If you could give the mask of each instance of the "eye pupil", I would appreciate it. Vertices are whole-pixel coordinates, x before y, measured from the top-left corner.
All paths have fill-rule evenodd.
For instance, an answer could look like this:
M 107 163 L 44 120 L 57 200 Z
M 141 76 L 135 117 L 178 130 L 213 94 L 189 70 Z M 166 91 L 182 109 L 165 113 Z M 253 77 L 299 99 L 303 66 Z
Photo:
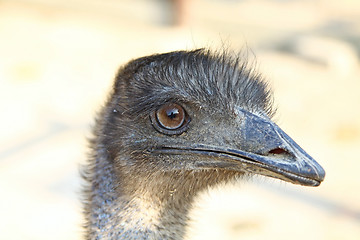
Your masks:
M 179 113 L 178 109 L 172 109 L 168 111 L 167 112 L 167 116 L 171 119 L 173 120 L 174 119 L 179 115 Z

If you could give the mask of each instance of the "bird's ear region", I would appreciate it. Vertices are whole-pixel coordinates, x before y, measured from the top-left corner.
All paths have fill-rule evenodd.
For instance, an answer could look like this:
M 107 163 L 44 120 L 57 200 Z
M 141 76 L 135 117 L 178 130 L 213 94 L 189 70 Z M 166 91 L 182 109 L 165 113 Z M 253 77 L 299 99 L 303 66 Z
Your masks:
M 150 119 L 154 128 L 161 133 L 168 135 L 178 135 L 182 133 L 188 129 L 191 118 L 185 110 L 180 104 L 174 103 L 166 103 L 154 111 L 152 111 L 150 115 Z

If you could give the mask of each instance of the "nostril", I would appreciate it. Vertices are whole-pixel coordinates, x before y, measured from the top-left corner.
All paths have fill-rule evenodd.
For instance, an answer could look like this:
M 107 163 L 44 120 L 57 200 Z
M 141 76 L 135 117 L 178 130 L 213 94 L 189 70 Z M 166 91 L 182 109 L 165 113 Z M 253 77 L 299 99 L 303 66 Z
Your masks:
M 277 155 L 282 154 L 289 154 L 287 151 L 281 148 L 276 148 L 268 152 L 271 154 L 275 154 Z
M 296 157 L 290 152 L 285 149 L 279 147 L 274 149 L 273 149 L 268 152 L 269 155 L 275 158 L 284 159 L 285 159 L 289 161 L 295 161 Z

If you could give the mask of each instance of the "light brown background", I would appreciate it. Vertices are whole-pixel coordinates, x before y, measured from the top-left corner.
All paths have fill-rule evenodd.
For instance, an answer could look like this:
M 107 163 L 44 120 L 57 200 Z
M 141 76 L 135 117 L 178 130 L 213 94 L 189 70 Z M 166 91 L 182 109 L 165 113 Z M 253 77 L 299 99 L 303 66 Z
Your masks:
M 133 58 L 153 53 L 201 47 L 218 48 L 224 46 L 236 50 L 247 49 L 256 56 L 258 69 L 265 74 L 274 87 L 275 102 L 278 107 L 277 123 L 319 162 L 323 165 L 327 173 L 325 181 L 319 188 L 307 188 L 259 177 L 250 182 L 222 188 L 204 196 L 194 211 L 194 226 L 190 232 L 194 239 L 360 239 L 360 71 L 359 64 L 360 42 L 360 2 L 355 0 L 276 0 L 263 1 L 209 0 L 183 1 L 172 14 L 166 1 L 154 0 L 1 0 L 0 5 L 0 97 L 0 239 L 81 239 L 81 205 L 79 199 L 81 183 L 77 167 L 86 160 L 87 143 L 94 114 L 103 102 L 118 67 Z

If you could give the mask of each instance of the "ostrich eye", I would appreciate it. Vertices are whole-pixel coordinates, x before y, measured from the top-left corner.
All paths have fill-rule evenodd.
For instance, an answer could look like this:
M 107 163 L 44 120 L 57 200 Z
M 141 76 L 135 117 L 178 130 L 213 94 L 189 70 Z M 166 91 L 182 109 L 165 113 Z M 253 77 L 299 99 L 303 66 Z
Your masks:
M 164 105 L 151 115 L 151 120 L 155 129 L 163 133 L 170 135 L 176 134 L 180 134 L 187 129 L 187 126 L 190 121 L 190 119 L 185 111 L 183 107 L 175 103 L 170 103 Z
M 177 104 L 167 104 L 159 109 L 156 113 L 156 116 L 158 121 L 161 126 L 167 129 L 171 130 L 179 128 L 184 122 L 185 118 L 185 112 L 183 108 Z

